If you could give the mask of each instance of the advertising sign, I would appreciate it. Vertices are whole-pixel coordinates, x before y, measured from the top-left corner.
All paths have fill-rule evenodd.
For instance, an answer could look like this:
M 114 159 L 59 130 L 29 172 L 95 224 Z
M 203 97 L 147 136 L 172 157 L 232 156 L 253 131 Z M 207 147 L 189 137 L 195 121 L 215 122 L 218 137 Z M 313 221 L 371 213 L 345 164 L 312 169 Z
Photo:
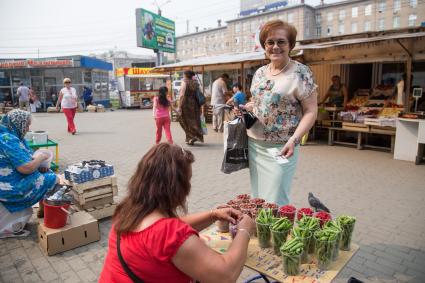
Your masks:
M 24 60 L 6 61 L 0 62 L 0 68 L 5 68 L 3 69 L 10 68 L 27 68 L 33 67 L 31 68 L 48 67 L 72 67 L 73 65 L 73 60 L 68 59 L 64 59 L 56 60 L 58 59 L 48 60 L 43 60 L 27 59 L 29 60 Z
M 137 46 L 150 49 L 158 50 L 171 53 L 175 53 L 176 46 L 175 45 L 175 24 L 172 20 L 168 19 L 146 10 L 139 8 L 141 9 L 136 9 L 136 20 L 137 42 Z

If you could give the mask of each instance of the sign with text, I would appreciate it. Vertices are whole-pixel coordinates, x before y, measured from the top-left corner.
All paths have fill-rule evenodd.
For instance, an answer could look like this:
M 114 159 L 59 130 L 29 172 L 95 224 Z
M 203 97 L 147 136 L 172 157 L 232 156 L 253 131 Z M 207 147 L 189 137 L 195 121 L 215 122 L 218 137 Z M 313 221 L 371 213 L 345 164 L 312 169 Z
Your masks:
M 175 53 L 176 48 L 175 43 L 175 23 L 171 20 L 158 15 L 146 10 L 139 8 L 141 9 L 136 9 L 136 20 L 137 42 L 137 46 L 150 49 L 158 50 L 170 53 Z
M 72 67 L 73 65 L 73 60 L 68 59 L 58 60 L 41 60 L 27 59 L 29 60 L 24 60 L 6 61 L 0 62 L 0 68 L 10 69 L 15 68 L 26 68 L 53 67 Z

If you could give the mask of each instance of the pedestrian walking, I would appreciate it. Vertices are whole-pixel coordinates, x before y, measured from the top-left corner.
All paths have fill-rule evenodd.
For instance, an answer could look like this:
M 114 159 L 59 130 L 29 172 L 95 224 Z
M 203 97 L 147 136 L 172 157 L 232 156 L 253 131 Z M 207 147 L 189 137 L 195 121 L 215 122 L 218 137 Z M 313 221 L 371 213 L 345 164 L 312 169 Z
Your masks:
M 203 137 L 203 131 L 201 125 L 201 107 L 198 102 L 196 94 L 199 88 L 197 81 L 193 79 L 195 75 L 193 71 L 188 70 L 184 72 L 184 80 L 181 87 L 179 95 L 179 101 L 180 113 L 179 122 L 181 126 L 185 132 L 186 136 L 186 140 L 185 140 L 188 145 L 193 145 L 197 141 L 204 142 Z
M 93 95 L 92 96 L 92 91 L 89 87 L 85 86 L 83 88 L 83 97 L 85 104 L 85 109 L 88 105 L 92 105 Z
M 217 131 L 223 132 L 224 109 L 226 104 L 226 98 L 225 96 L 228 91 L 227 86 L 227 82 L 229 79 L 229 75 L 225 73 L 213 82 L 212 87 L 211 105 L 213 106 L 213 127 L 214 131 L 219 132 Z
M 26 111 L 30 111 L 29 105 L 30 95 L 30 90 L 27 86 L 26 87 L 22 81 L 20 84 L 20 85 L 17 90 L 17 94 L 19 103 L 19 108 Z
M 278 19 L 265 23 L 260 32 L 260 42 L 271 62 L 267 65 L 263 66 L 256 71 L 251 85 L 252 101 L 245 104 L 245 109 L 253 112 L 258 119 L 247 132 L 249 137 L 248 145 L 251 188 L 253 197 L 259 197 L 282 206 L 289 203 L 290 190 L 297 163 L 300 140 L 307 133 L 314 123 L 317 115 L 317 86 L 314 82 L 312 73 L 308 67 L 298 62 L 292 60 L 289 56 L 290 52 L 295 46 L 297 32 L 294 26 Z M 288 159 L 287 163 L 278 163 L 271 152 L 276 151 L 280 155 Z
M 75 136 L 76 128 L 74 123 L 74 119 L 78 105 L 78 98 L 77 93 L 75 88 L 71 87 L 71 78 L 66 78 L 63 80 L 64 86 L 59 93 L 59 97 L 57 101 L 56 108 L 59 109 L 59 104 L 60 104 L 63 112 L 67 120 L 68 128 L 68 132 Z
M 164 86 L 159 88 L 158 96 L 155 96 L 153 100 L 153 114 L 156 124 L 156 144 L 160 143 L 162 136 L 162 129 L 164 129 L 165 133 L 168 143 L 173 144 L 173 141 L 170 128 L 171 121 L 170 117 L 170 113 L 171 101 L 167 97 L 168 92 L 168 88 Z

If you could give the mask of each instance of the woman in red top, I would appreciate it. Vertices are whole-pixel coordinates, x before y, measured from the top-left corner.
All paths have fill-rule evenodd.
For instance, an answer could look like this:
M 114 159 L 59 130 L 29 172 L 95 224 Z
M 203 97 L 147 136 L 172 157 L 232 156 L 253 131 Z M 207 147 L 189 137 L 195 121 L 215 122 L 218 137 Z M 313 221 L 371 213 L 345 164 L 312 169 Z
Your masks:
M 110 233 L 108 252 L 99 282 L 136 282 L 140 279 L 147 283 L 152 282 L 181 282 L 187 283 L 196 280 L 203 282 L 235 282 L 241 273 L 247 254 L 247 249 L 250 236 L 254 229 L 254 222 L 249 216 L 240 214 L 237 210 L 225 208 L 178 217 L 176 212 L 179 208 L 186 212 L 186 200 L 190 192 L 192 171 L 191 164 L 195 161 L 192 153 L 176 145 L 162 143 L 151 148 L 139 163 L 136 171 L 129 182 L 127 196 L 118 206 L 113 217 L 113 226 Z M 209 226 L 218 219 L 234 222 L 239 218 L 238 232 L 227 252 L 221 255 L 209 248 L 198 236 L 198 232 Z M 118 254 L 117 243 L 118 234 L 120 241 L 121 262 Z M 133 275 L 132 279 L 129 274 Z

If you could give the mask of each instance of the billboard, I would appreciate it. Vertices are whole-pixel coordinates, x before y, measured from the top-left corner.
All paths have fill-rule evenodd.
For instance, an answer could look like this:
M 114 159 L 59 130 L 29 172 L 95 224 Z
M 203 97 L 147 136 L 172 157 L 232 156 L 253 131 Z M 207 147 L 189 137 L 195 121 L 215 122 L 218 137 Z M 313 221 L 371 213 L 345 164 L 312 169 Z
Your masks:
M 140 8 L 136 10 L 136 20 L 137 42 L 137 46 L 150 49 L 158 50 L 171 53 L 175 53 L 176 48 L 175 43 L 175 24 L 173 21 L 158 15 L 146 10 Z

